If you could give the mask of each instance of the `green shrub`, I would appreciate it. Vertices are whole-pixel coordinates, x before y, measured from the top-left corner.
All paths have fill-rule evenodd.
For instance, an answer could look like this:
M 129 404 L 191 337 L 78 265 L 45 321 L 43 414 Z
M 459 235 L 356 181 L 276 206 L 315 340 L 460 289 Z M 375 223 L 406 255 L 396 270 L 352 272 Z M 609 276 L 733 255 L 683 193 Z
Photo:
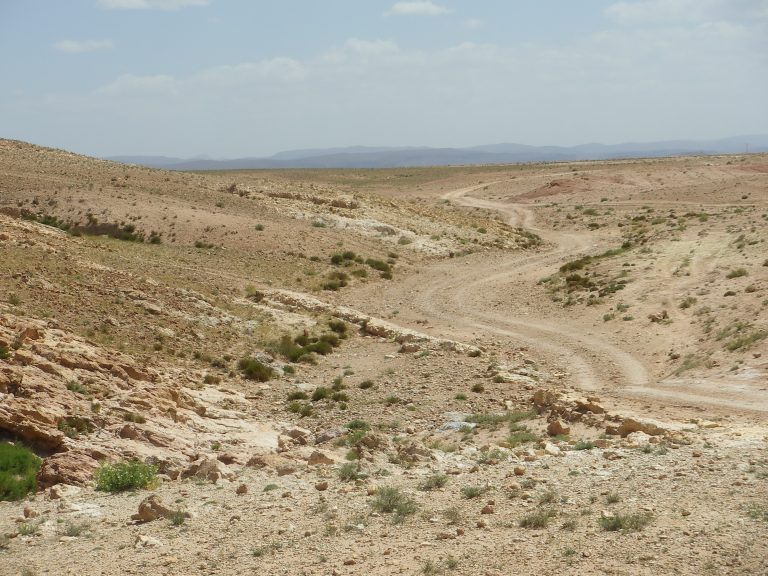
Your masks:
M 146 423 L 146 419 L 143 415 L 133 412 L 125 412 L 122 419 L 128 422 L 137 423 L 141 424 Z
M 364 380 L 357 386 L 361 389 L 368 389 L 373 387 L 374 383 L 370 380 Z
M 739 268 L 732 270 L 726 274 L 726 278 L 731 279 L 747 276 L 748 272 L 743 268 Z
M 105 464 L 96 470 L 94 477 L 96 484 L 96 491 L 117 492 L 150 487 L 156 482 L 157 468 L 156 466 L 145 464 L 139 461 L 131 461 L 112 464 Z
M 371 505 L 374 510 L 381 513 L 394 513 L 401 519 L 408 515 L 415 513 L 417 507 L 415 501 L 401 492 L 398 488 L 392 487 L 380 487 L 377 491 Z
M 346 428 L 350 430 L 359 430 L 366 431 L 370 429 L 370 424 L 364 420 L 356 419 L 351 421 L 346 424 Z
M 345 335 L 347 332 L 347 325 L 344 321 L 338 320 L 331 320 L 328 324 L 330 330 L 340 335 Z
M 0 443 L 0 500 L 21 500 L 27 493 L 35 491 L 37 487 L 36 476 L 40 468 L 42 461 L 29 449 L 20 444 Z
M 339 467 L 338 471 L 338 475 L 341 480 L 346 482 L 353 481 L 360 479 L 365 476 L 361 474 L 357 462 L 346 462 Z
M 238 368 L 243 374 L 245 378 L 261 382 L 265 382 L 274 377 L 274 371 L 271 367 L 267 366 L 253 358 L 245 357 L 240 360 L 238 364 Z
M 315 402 L 331 397 L 332 392 L 329 388 L 323 387 L 317 387 L 314 391 L 311 397 L 311 401 Z
M 445 474 L 437 473 L 428 477 L 419 485 L 419 489 L 423 491 L 430 491 L 435 489 L 444 487 L 448 483 L 448 478 Z
M 595 448 L 595 444 L 591 441 L 579 440 L 574 446 L 574 450 L 590 450 L 594 448 Z
M 460 490 L 462 497 L 468 499 L 472 499 L 480 496 L 486 493 L 490 488 L 487 486 L 463 486 Z
M 600 524 L 605 531 L 640 531 L 650 522 L 652 517 L 649 513 L 635 513 L 627 514 L 617 513 L 617 514 L 600 518 Z
M 556 511 L 549 509 L 542 509 L 544 510 L 539 510 L 525 516 L 519 522 L 520 527 L 532 529 L 542 529 L 547 526 L 551 518 L 556 517 Z

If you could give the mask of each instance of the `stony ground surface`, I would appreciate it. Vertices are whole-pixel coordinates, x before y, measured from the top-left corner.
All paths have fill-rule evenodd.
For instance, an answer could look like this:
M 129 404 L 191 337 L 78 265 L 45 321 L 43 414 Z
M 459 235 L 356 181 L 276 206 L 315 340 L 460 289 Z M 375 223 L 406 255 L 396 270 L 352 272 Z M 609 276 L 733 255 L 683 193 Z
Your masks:
M 755 156 L 407 170 L 250 172 L 183 174 L 118 165 L 11 141 L 0 141 L 0 342 L 0 431 L 6 439 L 22 439 L 44 458 L 39 492 L 22 502 L 0 502 L 0 574 L 763 574 L 768 573 L 768 337 L 768 250 L 768 157 Z M 95 491 L 91 475 L 100 464 L 132 458 L 158 465 L 160 481 L 152 489 L 116 494 Z M 340 319 L 346 331 L 331 353 L 293 364 L 276 350 L 280 336 L 329 334 Z M 237 360 L 256 356 L 274 372 L 266 382 L 245 379 Z

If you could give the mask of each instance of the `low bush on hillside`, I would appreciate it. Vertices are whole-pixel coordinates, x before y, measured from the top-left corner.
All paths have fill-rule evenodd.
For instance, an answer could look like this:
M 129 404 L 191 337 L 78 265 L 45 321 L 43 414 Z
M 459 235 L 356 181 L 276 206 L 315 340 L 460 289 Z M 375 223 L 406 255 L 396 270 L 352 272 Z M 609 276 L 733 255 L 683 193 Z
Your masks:
M 139 461 L 132 461 L 113 464 L 105 464 L 96 470 L 94 477 L 96 485 L 96 491 L 117 492 L 151 487 L 156 482 L 157 468 L 156 466 L 145 464 Z
M 274 370 L 270 367 L 251 357 L 244 357 L 238 363 L 238 368 L 242 373 L 245 378 L 262 382 L 266 382 L 274 377 Z
M 37 486 L 36 477 L 42 462 L 30 449 L 18 444 L 0 443 L 0 500 L 19 500 L 23 498 L 29 493 L 35 491 Z

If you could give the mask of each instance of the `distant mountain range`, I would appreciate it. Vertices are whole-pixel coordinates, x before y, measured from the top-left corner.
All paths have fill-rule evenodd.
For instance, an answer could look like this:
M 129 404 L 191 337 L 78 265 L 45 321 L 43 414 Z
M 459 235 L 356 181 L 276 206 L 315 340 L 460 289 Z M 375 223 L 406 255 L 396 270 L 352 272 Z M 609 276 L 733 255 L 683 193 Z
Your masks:
M 206 170 L 305 168 L 381 168 L 479 164 L 504 164 L 529 162 L 592 160 L 645 157 L 663 157 L 687 155 L 704 155 L 752 152 L 768 152 L 768 135 L 748 135 L 717 140 L 703 141 L 682 140 L 608 145 L 594 143 L 568 147 L 554 146 L 532 146 L 510 143 L 458 148 L 402 147 L 355 147 L 285 151 L 266 158 L 251 157 L 223 160 L 216 160 L 203 157 L 185 159 L 161 156 L 115 156 L 106 159 L 123 163 L 144 165 L 150 167 L 184 171 Z

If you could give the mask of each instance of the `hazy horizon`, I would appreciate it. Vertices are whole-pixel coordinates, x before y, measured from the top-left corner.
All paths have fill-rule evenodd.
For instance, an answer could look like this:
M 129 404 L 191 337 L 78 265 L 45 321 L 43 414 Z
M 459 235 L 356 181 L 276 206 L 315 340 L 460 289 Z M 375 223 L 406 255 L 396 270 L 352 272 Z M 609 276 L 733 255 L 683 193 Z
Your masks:
M 489 1 L 480 4 L 461 0 L 396 2 L 391 0 L 274 3 L 213 0 L 74 0 L 70 2 L 9 0 L 0 7 L 0 48 L 14 56 L 0 62 L 5 91 L 0 96 L 0 135 L 96 156 L 152 155 L 223 158 L 264 157 L 287 150 L 357 146 L 465 147 L 510 142 L 536 146 L 716 139 L 768 132 L 768 0 L 596 0 L 586 3 L 551 0 L 545 3 Z

